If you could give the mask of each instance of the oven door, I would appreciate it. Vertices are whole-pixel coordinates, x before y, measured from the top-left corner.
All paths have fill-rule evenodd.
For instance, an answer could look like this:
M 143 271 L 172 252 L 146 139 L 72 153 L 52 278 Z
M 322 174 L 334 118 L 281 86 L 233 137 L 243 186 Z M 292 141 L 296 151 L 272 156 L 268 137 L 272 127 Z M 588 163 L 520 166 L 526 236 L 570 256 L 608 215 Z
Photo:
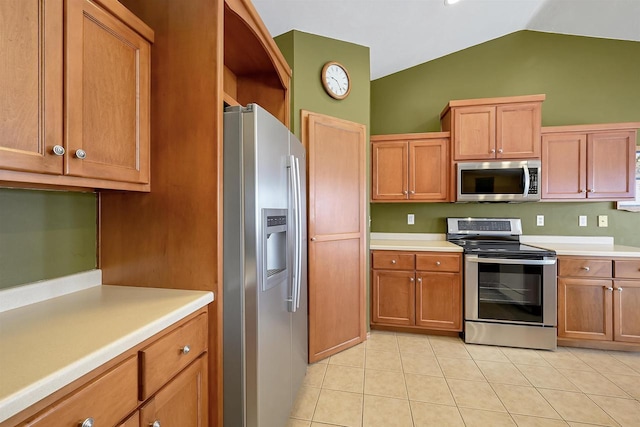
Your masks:
M 557 318 L 557 266 L 555 257 L 547 257 L 540 259 L 488 258 L 476 255 L 465 255 L 465 320 L 476 321 L 544 326 L 555 326 Z

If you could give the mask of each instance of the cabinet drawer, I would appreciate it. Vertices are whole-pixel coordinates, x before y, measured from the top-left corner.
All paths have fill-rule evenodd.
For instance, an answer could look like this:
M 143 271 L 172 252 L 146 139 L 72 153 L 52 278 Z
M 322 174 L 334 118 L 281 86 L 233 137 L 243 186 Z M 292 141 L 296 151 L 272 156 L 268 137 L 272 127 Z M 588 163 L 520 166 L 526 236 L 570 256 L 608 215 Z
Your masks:
M 460 272 L 460 255 L 456 254 L 451 254 L 443 253 L 441 254 L 416 254 L 416 270 L 429 271 L 456 272 Z
M 635 260 L 614 260 L 615 270 L 615 278 L 627 278 L 636 279 L 640 278 L 640 259 Z
M 415 255 L 411 253 L 407 253 L 392 251 L 375 251 L 373 254 L 372 267 L 375 269 L 407 270 L 413 270 L 415 267 Z
M 612 277 L 612 261 L 608 259 L 567 258 L 563 258 L 559 260 L 558 273 L 559 276 L 588 277 Z
M 137 396 L 137 361 L 135 355 L 87 385 L 72 395 L 53 405 L 44 413 L 24 425 L 35 427 L 46 427 L 50 426 L 67 427 L 76 427 L 88 418 L 93 418 L 95 426 L 114 426 L 135 409 L 138 403 Z
M 151 344 L 140 352 L 141 374 L 141 400 L 145 400 L 154 393 L 169 380 L 194 360 L 206 350 L 207 324 L 207 314 L 202 314 Z

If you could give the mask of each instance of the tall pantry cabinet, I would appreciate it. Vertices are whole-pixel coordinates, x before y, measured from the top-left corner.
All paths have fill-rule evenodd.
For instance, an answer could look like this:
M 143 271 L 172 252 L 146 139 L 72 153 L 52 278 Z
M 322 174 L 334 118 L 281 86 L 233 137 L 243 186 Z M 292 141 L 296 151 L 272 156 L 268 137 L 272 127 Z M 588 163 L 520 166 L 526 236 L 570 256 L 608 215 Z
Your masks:
M 100 233 L 99 264 L 103 271 L 104 283 L 113 284 L 215 291 L 215 301 L 209 308 L 209 397 L 211 425 L 222 425 L 222 306 L 222 199 L 223 183 L 222 145 L 223 111 L 225 105 L 244 105 L 256 101 L 288 126 L 290 69 L 249 0 L 122 0 L 123 4 L 152 28 L 156 36 L 151 55 L 151 168 L 152 190 L 149 194 L 117 193 L 100 193 Z

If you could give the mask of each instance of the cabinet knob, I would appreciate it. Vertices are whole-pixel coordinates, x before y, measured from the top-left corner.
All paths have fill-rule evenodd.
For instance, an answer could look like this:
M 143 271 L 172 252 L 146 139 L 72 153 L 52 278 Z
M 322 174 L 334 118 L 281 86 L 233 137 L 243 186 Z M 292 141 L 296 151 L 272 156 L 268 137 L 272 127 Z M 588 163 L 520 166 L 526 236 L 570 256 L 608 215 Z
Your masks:
M 190 351 L 190 347 L 189 345 L 185 345 L 181 350 L 181 353 L 185 355 L 189 353 Z
M 588 192 L 591 193 L 595 193 L 595 189 L 588 189 Z
M 582 189 L 579 189 L 579 193 L 586 193 L 586 190 Z
M 419 278 L 417 279 L 418 283 L 422 283 L 422 278 Z
M 621 292 L 623 291 L 623 288 L 619 287 L 615 289 L 618 291 Z
M 442 265 L 441 264 L 441 262 L 440 261 L 436 261 L 435 265 L 438 266 Z
M 316 241 L 316 239 L 317 238 L 313 237 L 309 240 L 314 241 Z
M 495 149 L 491 149 L 491 152 L 492 154 L 496 152 L 496 150 Z
M 613 291 L 613 287 L 611 287 L 603 286 L 603 288 L 609 291 Z
M 61 156 L 65 154 L 65 150 L 63 146 L 59 145 L 55 145 L 52 149 L 53 154 L 58 155 L 56 156 Z
M 392 259 L 391 262 L 391 264 L 396 264 L 396 260 L 394 259 Z
M 498 148 L 498 153 L 503 153 L 503 149 L 501 147 L 499 150 Z
M 415 192 L 416 191 L 412 190 L 411 189 L 410 194 L 415 194 Z
M 94 423 L 94 419 L 90 417 L 86 419 L 80 424 L 78 425 L 81 427 L 93 427 Z
M 85 151 L 81 149 L 77 149 L 75 153 L 75 155 L 78 159 L 82 160 L 86 158 L 87 155 Z
M 161 427 L 161 425 L 160 421 L 156 420 L 154 422 L 149 424 L 150 427 Z
M 587 271 L 587 272 L 590 271 L 590 267 L 586 266 L 582 266 L 584 267 L 581 267 L 581 269 Z
M 404 190 L 403 193 L 405 195 L 409 194 L 408 193 L 407 190 Z
M 412 276 L 410 279 L 410 282 L 414 282 L 414 278 Z

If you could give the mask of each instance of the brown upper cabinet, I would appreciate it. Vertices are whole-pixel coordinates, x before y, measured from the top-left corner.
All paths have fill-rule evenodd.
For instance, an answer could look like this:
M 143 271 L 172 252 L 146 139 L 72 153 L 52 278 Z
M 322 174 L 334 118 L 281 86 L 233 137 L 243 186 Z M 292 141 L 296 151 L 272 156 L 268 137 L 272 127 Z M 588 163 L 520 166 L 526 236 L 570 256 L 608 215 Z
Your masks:
M 153 31 L 116 0 L 7 0 L 0 3 L 0 26 L 4 29 L 0 38 L 0 49 L 13 66 L 3 69 L 0 86 L 6 95 L 0 101 L 0 107 L 8 119 L 0 123 L 0 130 L 4 136 L 0 144 L 0 182 L 21 186 L 104 188 L 149 191 L 150 44 L 153 40 Z
M 441 127 L 443 131 L 450 131 L 453 150 L 452 156 L 454 161 L 469 160 L 513 159 L 540 158 L 541 105 L 546 95 L 530 95 L 524 96 L 462 100 L 450 101 L 441 114 Z
M 542 128 L 542 156 L 543 172 L 541 182 L 542 189 L 541 195 L 544 200 L 616 200 L 633 199 L 635 195 L 635 167 L 636 133 L 640 123 L 620 123 L 616 124 L 586 125 L 550 127 Z
M 445 132 L 433 133 L 386 135 L 372 136 L 372 201 L 427 201 L 439 202 L 448 201 L 449 162 L 449 133 Z

